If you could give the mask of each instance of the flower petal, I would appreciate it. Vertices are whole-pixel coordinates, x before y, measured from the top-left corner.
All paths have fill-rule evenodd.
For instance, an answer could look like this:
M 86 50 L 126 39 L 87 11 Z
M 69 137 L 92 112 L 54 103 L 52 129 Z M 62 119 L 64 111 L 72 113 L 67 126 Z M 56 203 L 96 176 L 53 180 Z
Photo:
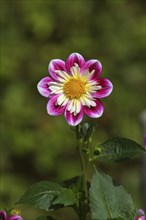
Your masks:
M 0 211 L 0 220 L 2 217 L 2 220 L 6 220 L 7 219 L 7 215 L 5 211 Z
M 78 125 L 82 120 L 83 118 L 83 110 L 81 109 L 79 113 L 75 115 L 74 113 L 69 113 L 71 112 L 67 110 L 67 107 L 65 113 L 65 118 L 69 125 L 74 126 Z
M 52 81 L 50 77 L 46 77 L 42 79 L 42 81 L 41 79 L 37 85 L 38 90 L 41 95 L 45 97 L 49 97 L 49 96 L 51 92 L 49 89 L 49 87 L 48 83 Z
M 57 102 L 58 105 L 63 105 L 63 106 L 67 104 L 69 100 L 64 94 L 62 94 L 58 97 Z
M 63 92 L 63 84 L 59 82 L 60 83 L 56 82 L 50 82 L 49 84 L 49 88 L 51 92 L 52 95 L 52 93 L 55 94 L 62 94 Z
M 66 64 L 66 68 L 69 74 L 71 71 L 70 72 L 71 67 L 72 67 L 76 64 L 78 64 L 81 69 L 85 63 L 85 58 L 84 60 L 83 56 L 78 53 L 74 53 L 70 54 L 70 55 L 67 59 Z
M 57 102 L 57 100 L 60 95 L 54 95 L 49 101 L 47 105 L 47 111 L 49 115 L 57 116 L 63 114 L 65 110 L 66 106 L 67 105 L 61 106 L 63 105 L 58 105 Z
M 93 96 L 96 98 L 102 98 L 106 97 L 110 95 L 113 89 L 113 86 L 111 82 L 109 82 L 111 81 L 105 78 L 101 78 L 97 80 L 97 81 L 99 85 L 100 87 L 101 85 L 101 89 L 97 90 Z
M 90 80 L 91 79 L 93 80 L 99 78 L 100 75 L 102 71 L 102 63 L 101 65 L 100 61 L 93 59 L 91 60 L 86 61 L 86 62 L 85 64 L 81 70 L 82 74 L 83 73 L 88 69 L 89 69 L 89 72 L 92 73 L 91 76 Z
M 57 80 L 58 78 L 57 70 L 62 71 L 66 71 L 65 64 L 66 63 L 62 60 L 60 59 L 55 59 L 51 60 L 50 64 L 49 62 L 48 70 L 50 74 L 53 79 Z
M 104 108 L 102 102 L 99 100 L 98 100 L 93 101 L 97 104 L 95 105 L 97 106 L 93 107 L 84 106 L 84 113 L 90 117 L 95 118 L 101 117 L 102 113 L 103 115 Z
M 9 220 L 22 220 L 24 219 L 20 216 L 16 214 L 11 216 L 10 216 L 6 219 Z

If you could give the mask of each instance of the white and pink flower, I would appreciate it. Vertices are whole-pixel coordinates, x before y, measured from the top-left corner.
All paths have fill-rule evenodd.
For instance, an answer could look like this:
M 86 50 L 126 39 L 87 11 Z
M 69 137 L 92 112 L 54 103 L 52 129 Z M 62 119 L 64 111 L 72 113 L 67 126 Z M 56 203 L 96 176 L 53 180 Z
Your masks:
M 140 215 L 141 215 L 143 216 L 139 216 L 134 219 L 135 220 L 146 220 L 145 213 L 142 209 L 139 209 L 138 211 Z
M 112 92 L 113 86 L 111 82 L 108 79 L 100 77 L 102 70 L 102 66 L 99 61 L 94 59 L 86 61 L 83 56 L 77 53 L 72 53 L 65 62 L 59 59 L 55 59 L 50 62 L 48 68 L 50 75 L 44 78 L 39 82 L 37 86 L 38 90 L 42 96 L 48 98 L 47 111 L 49 115 L 58 116 L 64 114 L 65 118 L 69 125 L 74 126 L 78 125 L 82 120 L 85 113 L 88 117 L 97 118 L 103 114 L 104 108 L 102 102 L 99 100 L 107 96 Z
M 5 211 L 0 210 L 0 220 L 23 220 L 23 219 L 19 214 L 20 212 L 19 211 L 14 209 L 15 210 L 11 209 L 13 210 L 7 212 Z

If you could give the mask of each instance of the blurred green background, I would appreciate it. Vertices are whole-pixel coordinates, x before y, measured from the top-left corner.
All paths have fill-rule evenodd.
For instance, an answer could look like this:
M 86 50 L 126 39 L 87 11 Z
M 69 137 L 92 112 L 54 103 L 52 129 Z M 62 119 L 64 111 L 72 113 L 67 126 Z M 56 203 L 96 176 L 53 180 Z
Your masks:
M 73 132 L 62 117 L 52 117 L 46 114 L 46 109 L 47 99 L 40 96 L 36 87 L 39 80 L 43 77 L 48 75 L 47 68 L 49 61 L 55 58 L 66 59 L 71 52 L 79 52 L 87 59 L 99 59 L 103 66 L 103 77 L 107 77 L 113 82 L 114 88 L 112 95 L 104 100 L 105 111 L 103 117 L 95 120 L 101 125 L 96 129 L 94 136 L 95 144 L 101 143 L 106 139 L 117 136 L 121 136 L 133 139 L 139 143 L 143 144 L 143 130 L 140 121 L 140 115 L 145 107 L 145 70 L 144 66 L 145 50 L 144 46 L 145 24 L 145 5 L 144 1 L 138 0 L 98 0 L 94 1 L 78 0 L 53 0 L 25 0 L 1 0 L 1 114 L 1 199 L 1 209 L 14 207 L 14 204 L 31 183 L 42 180 L 61 181 L 79 174 L 80 168 L 78 153 L 76 149 L 76 144 Z M 102 170 L 113 176 L 116 179 L 123 183 L 133 198 L 137 206 L 144 208 L 142 178 L 143 173 L 142 156 L 125 163 L 117 164 L 99 164 Z M 43 213 L 33 208 L 24 206 L 19 206 L 25 220 L 34 220 L 38 214 Z M 69 209 L 66 215 L 66 220 L 76 219 L 74 213 Z M 65 219 L 62 209 L 58 214 L 58 219 Z M 84 121 L 92 121 L 88 117 Z

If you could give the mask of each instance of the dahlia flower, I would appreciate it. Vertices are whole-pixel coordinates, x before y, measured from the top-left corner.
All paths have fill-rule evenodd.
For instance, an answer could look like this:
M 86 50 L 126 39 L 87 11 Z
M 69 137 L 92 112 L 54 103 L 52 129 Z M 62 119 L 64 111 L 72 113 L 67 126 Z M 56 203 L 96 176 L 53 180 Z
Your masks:
M 10 213 L 10 215 L 8 214 L 4 211 L 0 211 L 0 220 L 22 220 L 24 219 L 20 216 L 18 211 L 16 210 L 12 210 Z
M 144 216 L 139 216 L 134 219 L 135 220 L 146 220 L 144 211 L 141 209 L 139 209 L 138 212 Z
M 48 99 L 47 107 L 47 111 L 49 115 L 58 116 L 64 114 L 65 118 L 69 125 L 74 126 L 78 125 L 82 121 L 84 114 L 92 118 L 96 118 L 100 117 L 103 113 L 104 110 L 103 103 L 99 100 L 111 94 L 113 88 L 112 84 L 108 79 L 104 78 L 100 78 L 102 70 L 102 66 L 99 61 L 94 59 L 86 61 L 83 56 L 77 53 L 72 53 L 65 62 L 63 60 L 57 59 L 52 60 L 49 64 L 48 69 L 50 76 L 46 76 L 45 78 L 41 79 L 37 86 L 38 90 L 40 94 Z

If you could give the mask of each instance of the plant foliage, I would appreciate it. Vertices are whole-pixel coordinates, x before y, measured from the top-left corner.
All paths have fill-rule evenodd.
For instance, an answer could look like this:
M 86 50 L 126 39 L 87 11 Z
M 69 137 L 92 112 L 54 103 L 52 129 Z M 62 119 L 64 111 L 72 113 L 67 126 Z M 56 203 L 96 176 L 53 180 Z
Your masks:
M 135 212 L 135 208 L 132 200 L 131 197 L 125 190 L 122 185 L 114 185 L 112 178 L 109 176 L 96 170 L 94 175 L 91 181 L 91 185 L 89 193 L 90 205 L 92 220 L 120 220 L 132 220 L 134 217 Z
M 24 194 L 17 203 L 18 204 L 23 204 L 32 205 L 38 208 L 46 210 L 46 211 L 54 209 L 57 209 L 63 206 L 71 206 L 77 203 L 77 200 L 73 191 L 71 190 L 73 189 L 64 188 L 58 184 L 46 181 L 41 181 L 41 182 L 33 184 Z
M 128 159 L 129 159 L 135 156 L 143 153 L 146 152 L 146 150 L 140 145 L 134 141 L 126 138 L 116 137 L 117 138 L 113 138 L 106 141 L 98 147 L 96 149 L 94 152 L 94 160 L 95 158 L 98 160 L 105 161 L 111 161 L 115 162 L 122 161 Z

